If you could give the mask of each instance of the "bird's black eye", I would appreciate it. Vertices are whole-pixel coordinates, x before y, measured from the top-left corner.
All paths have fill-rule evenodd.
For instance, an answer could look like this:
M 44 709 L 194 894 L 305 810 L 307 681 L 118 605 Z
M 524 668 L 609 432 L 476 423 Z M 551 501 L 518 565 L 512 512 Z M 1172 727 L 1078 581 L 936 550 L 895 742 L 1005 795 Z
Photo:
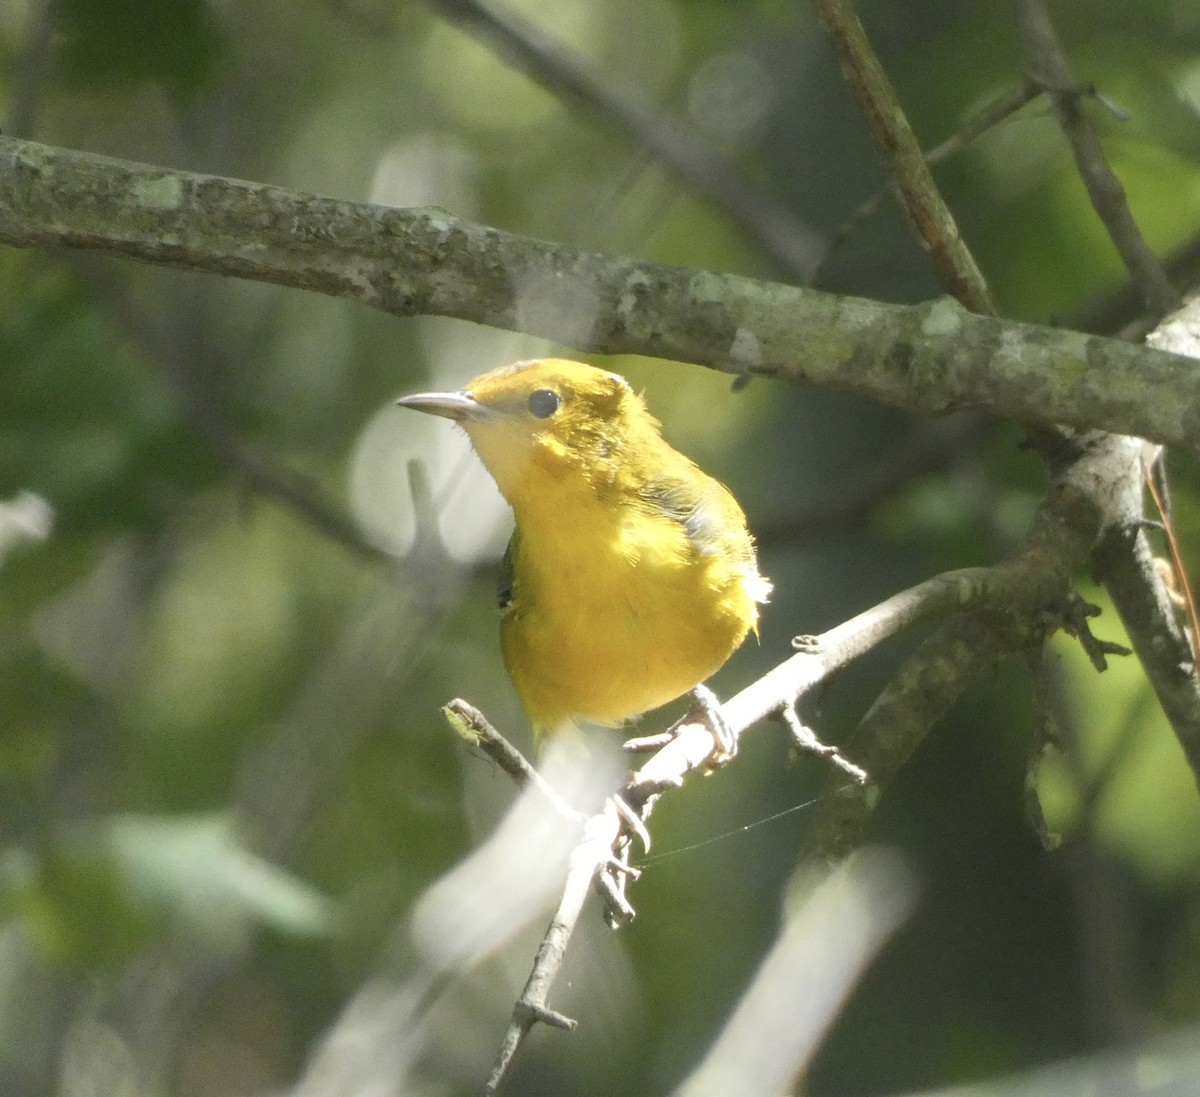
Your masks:
M 559 394 L 551 389 L 540 389 L 534 391 L 528 398 L 527 405 L 530 412 L 535 418 L 546 419 L 554 415 L 560 407 L 561 401 Z

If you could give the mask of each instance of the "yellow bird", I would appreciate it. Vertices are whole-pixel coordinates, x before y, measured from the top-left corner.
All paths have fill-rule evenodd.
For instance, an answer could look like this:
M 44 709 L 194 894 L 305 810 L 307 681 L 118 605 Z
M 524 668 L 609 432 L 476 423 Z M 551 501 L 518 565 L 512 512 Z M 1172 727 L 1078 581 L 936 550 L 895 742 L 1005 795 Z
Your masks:
M 462 427 L 514 512 L 516 527 L 508 549 L 501 591 L 501 643 L 506 666 L 538 738 L 582 722 L 612 727 L 696 689 L 728 659 L 758 622 L 758 603 L 766 601 L 771 584 L 761 576 L 743 512 L 729 490 L 664 441 L 641 396 L 618 374 L 572 361 L 547 359 L 518 363 L 482 375 L 457 392 L 416 394 L 400 399 L 400 405 L 454 420 Z

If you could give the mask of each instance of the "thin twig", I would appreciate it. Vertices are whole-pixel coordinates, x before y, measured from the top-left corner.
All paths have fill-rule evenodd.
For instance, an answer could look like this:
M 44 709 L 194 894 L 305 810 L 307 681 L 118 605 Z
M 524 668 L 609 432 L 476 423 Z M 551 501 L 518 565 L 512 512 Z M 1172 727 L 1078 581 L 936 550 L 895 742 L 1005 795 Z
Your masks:
M 558 972 L 583 905 L 599 872 L 610 860 L 622 826 L 611 797 L 601 810 L 584 824 L 584 837 L 572 852 L 562 896 L 537 952 L 529 978 L 516 1004 L 498 1055 L 484 1090 L 488 1096 L 497 1092 L 516 1054 L 534 1025 L 539 1022 L 566 1029 L 574 1029 L 575 1022 L 546 1006 L 549 991 Z
M 1002 96 L 971 118 L 961 129 L 927 152 L 924 157 L 927 165 L 932 168 L 960 152 L 980 136 L 1009 119 L 1035 98 L 1043 92 L 1033 81 L 1025 81 L 1020 87 Z M 842 224 L 834 234 L 820 258 L 808 284 L 813 285 L 819 284 L 823 274 L 833 257 L 849 239 L 858 233 L 864 223 L 878 212 L 884 201 L 896 188 L 890 179 L 865 200 Z
M 570 806 L 523 755 L 491 724 L 480 710 L 462 699 L 455 699 L 445 705 L 442 711 L 453 730 L 470 746 L 480 749 L 496 762 L 514 781 L 520 789 L 529 786 L 537 788 L 552 807 L 567 819 L 581 823 L 586 817 Z
M 963 662 L 964 673 L 954 679 L 955 697 L 973 676 L 964 672 L 977 665 L 975 649 L 963 648 L 960 632 L 981 632 L 986 641 L 985 666 L 1007 652 L 1026 646 L 1042 634 L 1047 614 L 1066 603 L 1060 570 L 1045 567 L 1047 546 L 1040 545 L 1016 560 L 989 568 L 971 568 L 939 575 L 898 594 L 820 636 L 804 638 L 801 650 L 721 706 L 730 731 L 738 737 L 764 717 L 788 708 L 835 673 L 898 632 L 922 620 L 943 616 L 968 622 L 954 630 L 956 658 Z M 621 791 L 584 824 L 585 837 L 572 855 L 563 896 L 535 958 L 527 985 L 514 1011 L 486 1091 L 495 1094 L 527 1034 L 538 1020 L 566 1021 L 545 1005 L 588 890 L 601 873 L 613 865 L 614 851 L 624 832 L 616 800 L 636 805 L 644 821 L 665 791 L 682 786 L 688 774 L 708 769 L 717 741 L 707 723 L 677 724 L 673 739 L 635 772 Z M 862 790 L 863 803 L 872 807 L 882 786 L 928 729 L 913 718 L 905 735 L 886 734 L 891 757 L 882 782 L 865 755 L 853 764 L 837 754 L 838 774 Z M 877 744 L 880 732 L 872 729 L 866 736 Z M 889 704 L 897 704 L 899 695 L 885 694 Z M 1003 622 L 999 630 L 985 622 Z M 879 757 L 873 746 L 866 755 Z M 978 610 L 985 623 L 975 622 Z
M 868 124 L 885 159 L 906 212 L 924 248 L 928 252 L 942 286 L 967 309 L 991 316 L 997 312 L 985 281 L 933 179 L 921 149 L 895 93 L 855 14 L 851 0 L 814 0 L 816 10 Z
M 986 615 L 959 615 L 948 621 L 918 647 L 889 682 L 859 724 L 846 747 L 871 776 L 866 786 L 840 780 L 821 797 L 805 844 L 803 859 L 819 865 L 839 862 L 861 845 L 881 795 L 932 729 L 941 720 L 969 686 L 1007 656 L 1039 643 L 1040 633 L 1022 613 L 1014 616 Z
M 866 785 L 869 775 L 859 766 L 847 759 L 836 746 L 824 743 L 819 739 L 813 729 L 803 722 L 798 714 L 794 705 L 784 705 L 779 708 L 779 718 L 791 735 L 795 748 L 802 753 L 808 753 L 832 763 L 859 784 Z
M 659 163 L 681 179 L 692 191 L 716 202 L 787 274 L 806 282 L 824 245 L 822 237 L 779 202 L 756 190 L 734 167 L 707 146 L 702 137 L 677 118 L 670 117 L 611 78 L 592 71 L 583 58 L 514 12 L 507 12 L 481 0 L 432 0 L 434 8 L 496 51 L 552 93 L 592 111 L 631 136 Z
M 1081 91 L 1075 83 L 1043 0 L 1016 0 L 1017 19 L 1029 60 L 1030 75 L 1049 95 L 1062 128 L 1071 146 L 1077 168 L 1097 214 L 1101 219 L 1148 308 L 1159 318 L 1178 306 L 1179 295 L 1171 284 L 1158 258 L 1145 240 L 1128 205 L 1124 188 L 1109 164 L 1095 131 L 1082 108 Z
M 1155 325 L 1157 318 L 1151 319 L 1146 316 L 1140 287 L 1129 277 L 1122 285 L 1109 291 L 1098 294 L 1065 321 L 1064 326 L 1080 331 L 1101 334 L 1114 334 L 1131 342 L 1141 342 Z M 1169 253 L 1162 262 L 1173 285 L 1193 286 L 1200 282 L 1200 237 L 1193 237 Z

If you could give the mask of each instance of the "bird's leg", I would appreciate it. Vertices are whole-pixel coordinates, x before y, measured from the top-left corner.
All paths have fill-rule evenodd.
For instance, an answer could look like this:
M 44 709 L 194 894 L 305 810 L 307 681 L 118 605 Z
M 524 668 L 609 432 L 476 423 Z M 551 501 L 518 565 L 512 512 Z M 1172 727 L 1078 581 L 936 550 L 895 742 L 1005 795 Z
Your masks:
M 690 692 L 693 704 L 681 723 L 698 723 L 707 728 L 714 738 L 715 746 L 708 763 L 712 768 L 716 768 L 730 761 L 737 753 L 737 738 L 725 717 L 719 701 L 714 693 L 706 686 L 701 684 L 694 687 Z
M 618 816 L 628 832 L 636 836 L 641 843 L 644 851 L 648 852 L 651 847 L 651 837 L 645 826 L 641 815 L 619 793 L 613 795 L 611 799 Z
M 679 729 L 691 723 L 702 724 L 712 735 L 716 744 L 709 760 L 710 768 L 717 768 L 733 758 L 737 751 L 737 738 L 724 716 L 720 703 L 714 693 L 706 686 L 701 683 L 688 692 L 693 702 L 687 713 L 668 729 L 655 735 L 635 737 L 624 742 L 623 749 L 630 753 L 642 753 L 654 751 L 666 746 L 678 737 Z

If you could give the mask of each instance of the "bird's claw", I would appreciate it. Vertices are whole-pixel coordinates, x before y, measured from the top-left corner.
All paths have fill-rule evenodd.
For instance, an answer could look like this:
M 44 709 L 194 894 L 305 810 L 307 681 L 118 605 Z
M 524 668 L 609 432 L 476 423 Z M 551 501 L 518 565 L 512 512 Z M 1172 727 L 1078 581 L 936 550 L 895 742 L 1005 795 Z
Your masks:
M 640 840 L 644 853 L 649 851 L 651 847 L 651 837 L 640 815 L 619 795 L 612 795 L 611 801 L 617 814 L 626 828 Z
M 700 723 L 712 734 L 714 741 L 714 748 L 707 763 L 711 769 L 716 769 L 730 761 L 737 753 L 738 740 L 724 715 L 719 701 L 714 693 L 706 686 L 701 684 L 692 689 L 691 694 L 693 705 L 682 723 Z

